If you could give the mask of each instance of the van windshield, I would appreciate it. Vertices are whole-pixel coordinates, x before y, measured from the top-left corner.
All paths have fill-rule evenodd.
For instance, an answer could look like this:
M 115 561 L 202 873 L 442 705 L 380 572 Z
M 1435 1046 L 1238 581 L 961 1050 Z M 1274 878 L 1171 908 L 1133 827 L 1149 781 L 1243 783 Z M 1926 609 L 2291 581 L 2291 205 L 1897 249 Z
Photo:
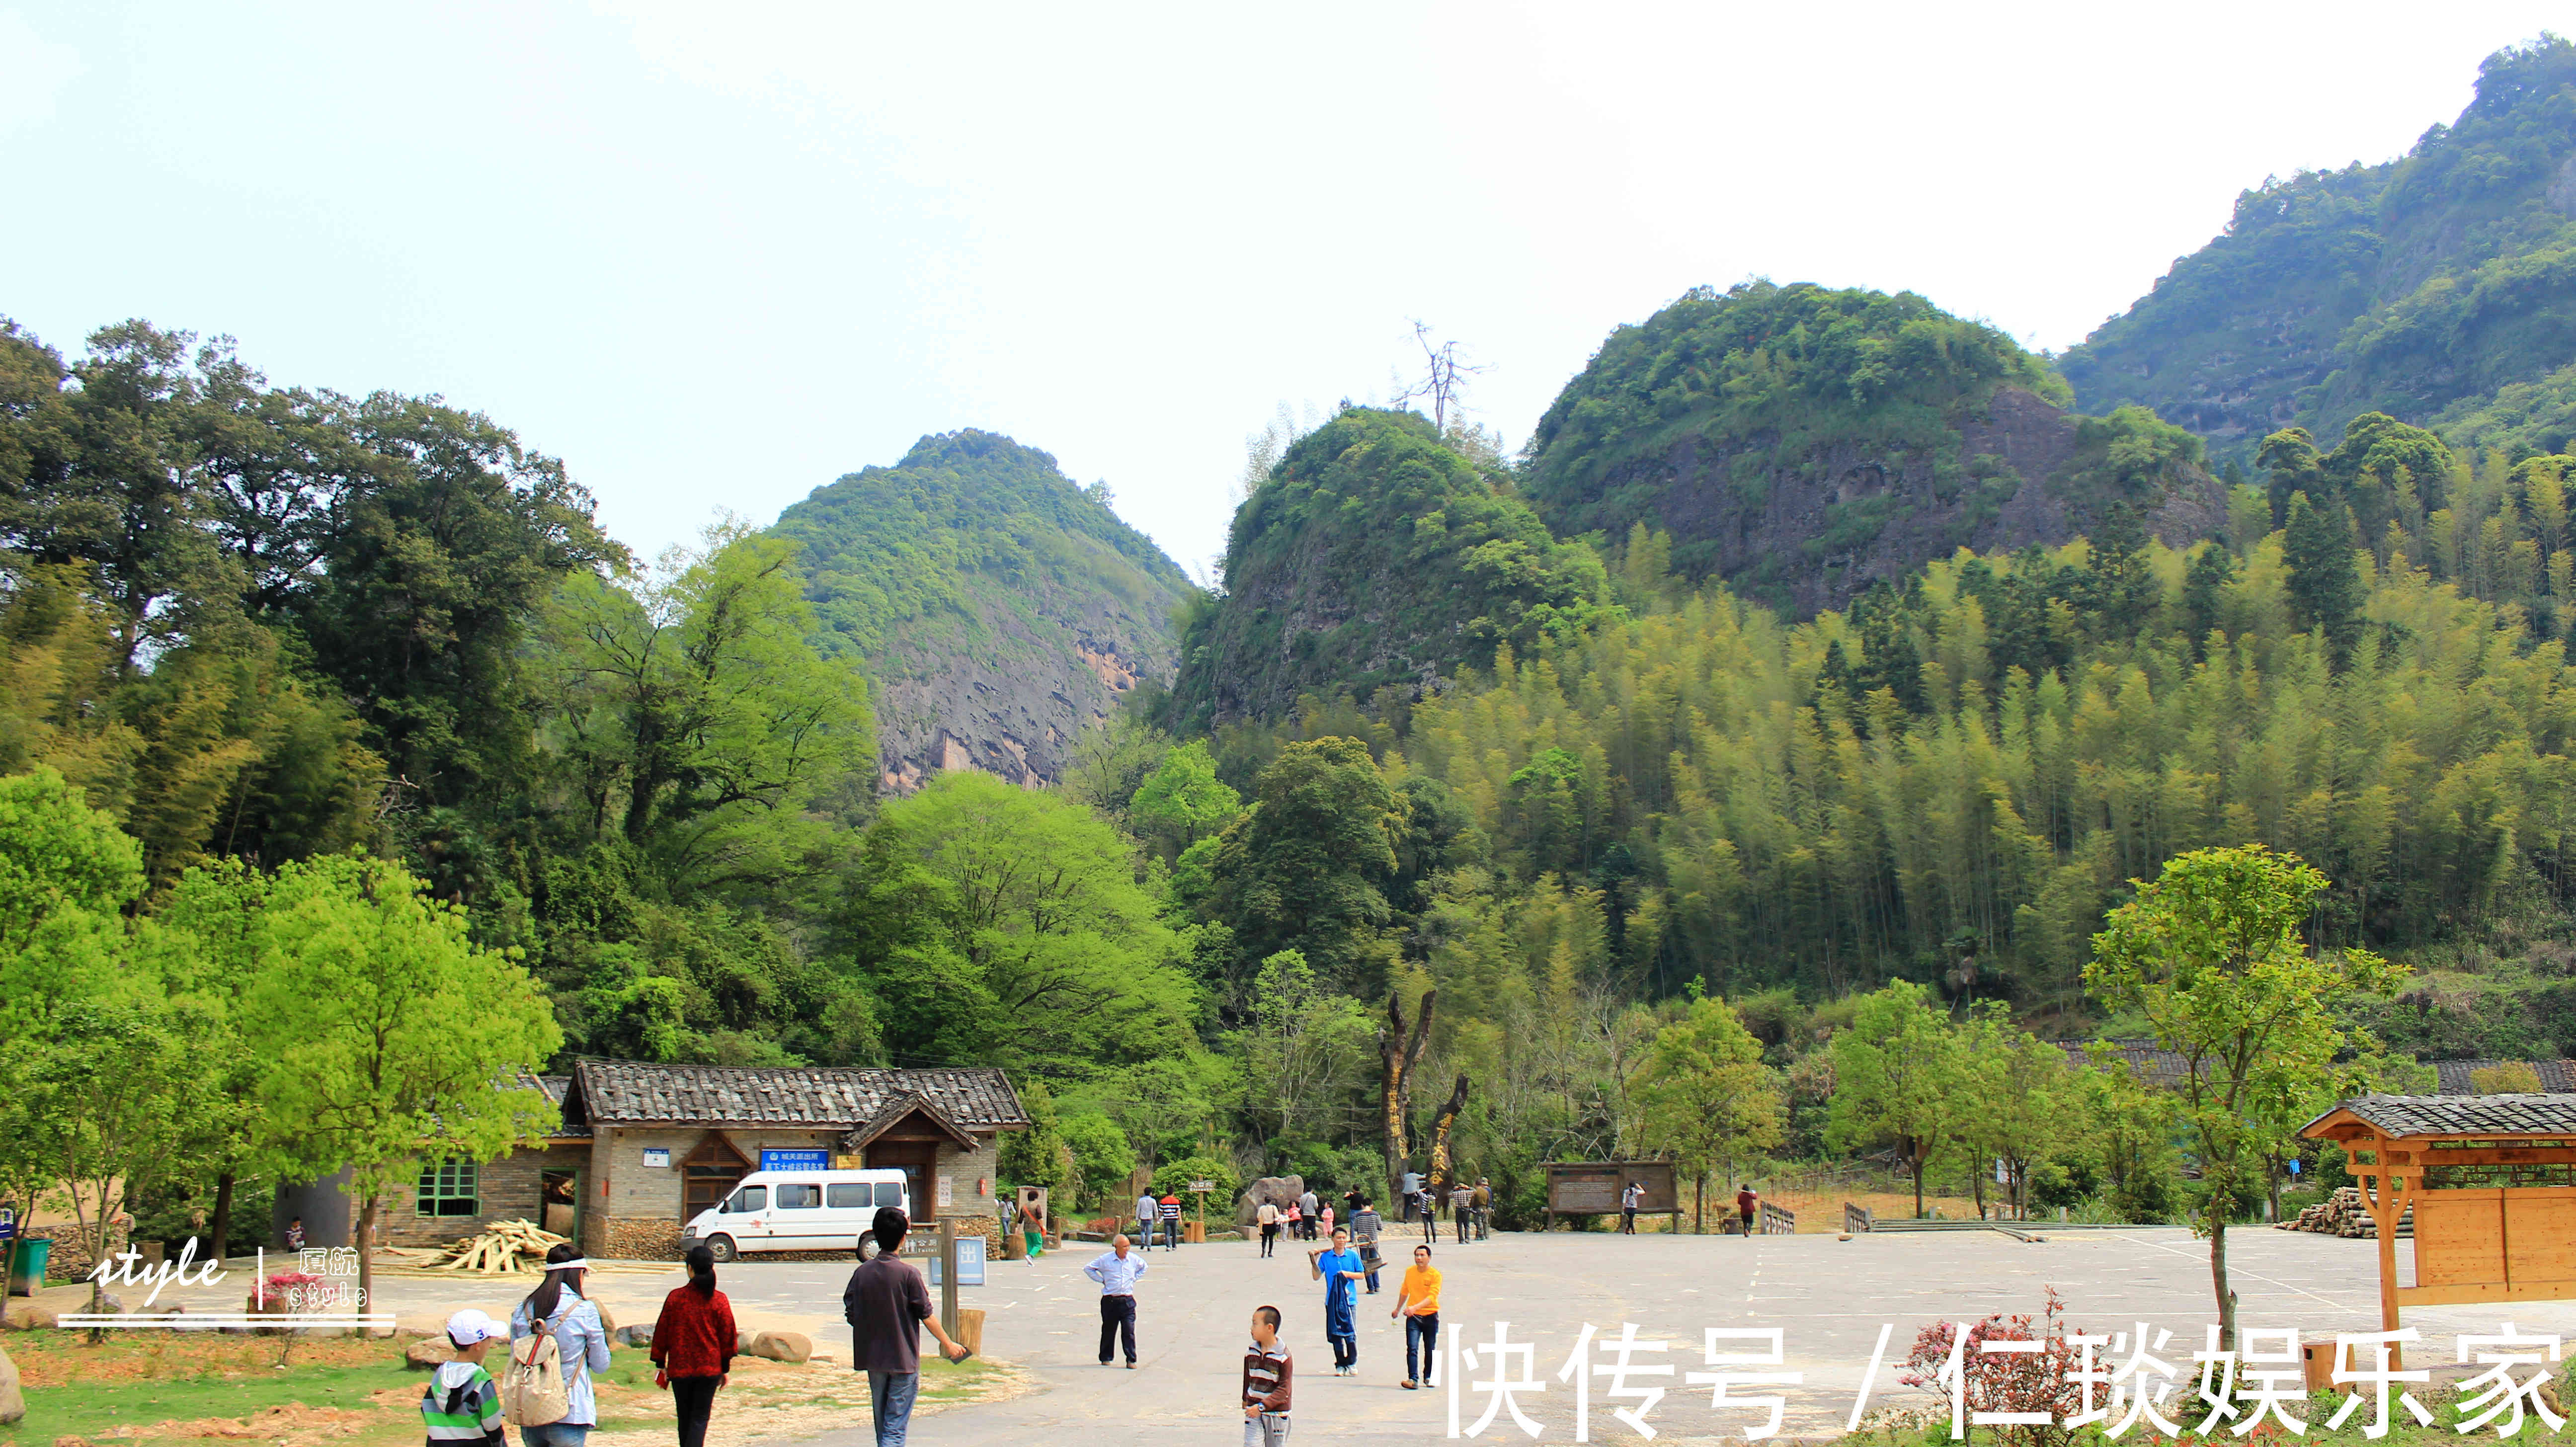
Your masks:
M 722 1209 L 728 1214 L 755 1212 L 765 1209 L 767 1204 L 767 1187 L 753 1186 L 739 1189 Z

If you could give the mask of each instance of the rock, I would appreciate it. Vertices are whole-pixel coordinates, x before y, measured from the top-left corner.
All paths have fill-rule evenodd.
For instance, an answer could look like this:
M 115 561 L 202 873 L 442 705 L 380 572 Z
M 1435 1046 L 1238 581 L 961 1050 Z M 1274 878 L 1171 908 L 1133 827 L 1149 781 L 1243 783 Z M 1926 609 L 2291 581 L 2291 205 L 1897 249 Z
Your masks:
M 4 1349 L 0 1349 L 0 1426 L 14 1424 L 24 1419 L 26 1409 L 18 1372 Z
M 1838 1241 L 1843 1242 L 1851 1241 L 1854 1237 L 1849 1233 L 1842 1233 L 1837 1236 Z
M 616 1330 L 612 1339 L 622 1344 L 633 1347 L 650 1347 L 654 1329 L 649 1326 L 630 1325 Z
M 753 1355 L 752 1349 L 757 1333 L 750 1330 L 738 1328 L 735 1356 Z
M 814 1352 L 811 1338 L 801 1333 L 785 1331 L 761 1331 L 754 1336 L 747 1354 L 771 1360 L 798 1365 L 809 1360 Z
M 412 1341 L 405 1349 L 406 1366 L 424 1370 L 433 1369 L 454 1359 L 455 1353 L 453 1346 L 444 1333 Z
M 1282 1177 L 1256 1179 L 1240 1195 L 1235 1212 L 1235 1221 L 1238 1226 L 1253 1226 L 1257 1219 L 1257 1207 L 1264 1202 L 1283 1208 L 1297 1200 L 1306 1189 L 1302 1176 L 1291 1175 Z

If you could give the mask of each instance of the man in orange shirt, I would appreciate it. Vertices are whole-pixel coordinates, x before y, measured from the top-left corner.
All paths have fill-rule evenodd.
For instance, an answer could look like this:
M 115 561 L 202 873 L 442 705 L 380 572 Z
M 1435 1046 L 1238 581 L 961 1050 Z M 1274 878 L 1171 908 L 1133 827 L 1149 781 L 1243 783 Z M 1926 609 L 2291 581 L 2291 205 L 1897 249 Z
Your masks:
M 1390 1320 L 1401 1314 L 1405 1318 L 1407 1375 L 1401 1385 L 1406 1389 L 1434 1386 L 1432 1378 L 1437 1359 L 1441 1273 L 1431 1266 L 1432 1251 L 1428 1243 L 1413 1247 L 1413 1263 L 1406 1271 L 1399 1288 L 1397 1305 L 1390 1313 Z

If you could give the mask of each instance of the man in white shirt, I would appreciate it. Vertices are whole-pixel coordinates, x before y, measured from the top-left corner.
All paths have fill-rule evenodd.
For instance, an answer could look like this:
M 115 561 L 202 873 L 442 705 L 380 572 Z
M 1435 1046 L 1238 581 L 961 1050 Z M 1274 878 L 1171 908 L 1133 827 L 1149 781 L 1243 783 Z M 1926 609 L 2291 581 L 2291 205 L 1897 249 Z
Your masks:
M 1099 1360 L 1102 1367 L 1112 1364 L 1113 1342 L 1122 1336 L 1127 1368 L 1137 1368 L 1135 1283 L 1148 1269 L 1143 1252 L 1132 1251 L 1128 1236 L 1115 1236 L 1111 1250 L 1097 1257 L 1084 1268 L 1084 1274 L 1102 1285 Z
M 1150 1248 L 1158 1212 L 1157 1201 L 1149 1188 L 1141 1192 L 1135 1203 L 1133 1212 L 1136 1225 L 1136 1238 Z

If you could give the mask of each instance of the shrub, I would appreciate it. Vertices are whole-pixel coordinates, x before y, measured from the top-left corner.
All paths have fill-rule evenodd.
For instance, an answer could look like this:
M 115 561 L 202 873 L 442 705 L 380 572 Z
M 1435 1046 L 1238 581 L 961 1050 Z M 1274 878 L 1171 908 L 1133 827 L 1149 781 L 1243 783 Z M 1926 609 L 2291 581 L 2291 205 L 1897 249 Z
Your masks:
M 2059 1423 L 2082 1409 L 2080 1386 L 2068 1378 L 2080 1363 L 2061 1318 L 2064 1303 L 2052 1287 L 2047 1287 L 2042 1318 L 2036 1325 L 2030 1315 L 1992 1315 L 1970 1327 L 1961 1353 L 1960 1370 L 1962 1403 L 1968 1412 L 2048 1413 L 2048 1424 L 2021 1424 L 1991 1429 L 2007 1447 L 2061 1447 L 2076 1434 Z M 1914 1345 L 1901 1381 L 1949 1397 L 1951 1386 L 1940 1379 L 1957 1334 L 1956 1324 L 1942 1321 L 1924 1329 Z M 1988 1340 L 2041 1341 L 2041 1351 L 1988 1354 L 1980 1348 Z

